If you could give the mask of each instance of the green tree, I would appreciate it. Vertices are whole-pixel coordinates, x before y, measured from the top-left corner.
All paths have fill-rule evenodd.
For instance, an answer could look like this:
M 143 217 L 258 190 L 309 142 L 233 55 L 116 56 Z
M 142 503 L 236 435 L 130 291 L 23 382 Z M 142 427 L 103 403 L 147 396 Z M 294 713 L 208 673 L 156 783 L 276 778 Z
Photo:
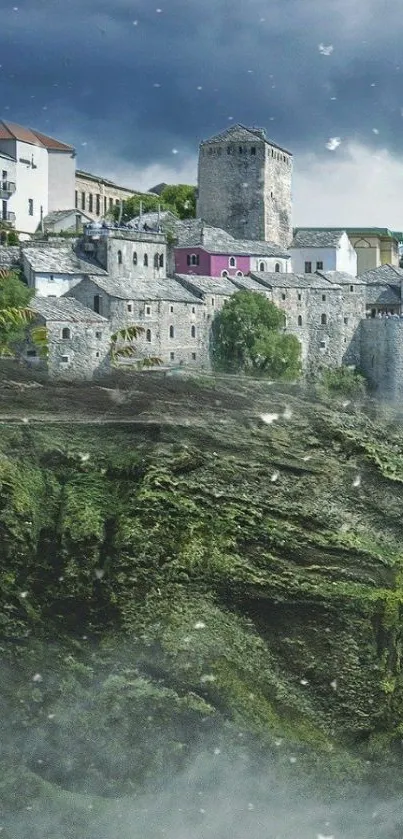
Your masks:
M 285 319 L 284 312 L 269 301 L 263 294 L 247 291 L 239 291 L 228 300 L 213 321 L 212 332 L 212 354 L 213 366 L 217 371 L 240 372 L 255 375 L 262 375 L 277 379 L 295 380 L 301 374 L 301 346 L 296 336 L 284 333 Z
M 17 273 L 0 270 L 0 356 L 15 356 L 18 351 L 18 346 L 26 336 L 28 328 L 36 316 L 34 311 L 30 308 L 29 304 L 33 296 L 34 292 L 21 281 Z M 47 332 L 45 327 L 31 326 L 30 331 L 31 338 L 38 348 L 41 355 L 45 357 L 47 353 Z
M 166 208 L 169 209 L 181 219 L 196 218 L 196 187 L 184 184 L 178 184 L 176 185 L 169 185 L 165 187 L 161 194 L 161 200 Z
M 160 197 L 146 194 L 135 194 L 123 202 L 122 222 L 127 222 L 134 218 L 140 214 L 140 205 L 142 208 L 142 212 L 157 212 L 159 204 L 162 209 L 170 209 L 164 206 Z M 120 214 L 120 206 L 114 206 L 112 213 L 114 219 L 118 221 Z
M 7 244 L 10 246 L 18 246 L 19 244 L 19 239 L 18 235 L 15 230 L 11 230 L 7 235 Z

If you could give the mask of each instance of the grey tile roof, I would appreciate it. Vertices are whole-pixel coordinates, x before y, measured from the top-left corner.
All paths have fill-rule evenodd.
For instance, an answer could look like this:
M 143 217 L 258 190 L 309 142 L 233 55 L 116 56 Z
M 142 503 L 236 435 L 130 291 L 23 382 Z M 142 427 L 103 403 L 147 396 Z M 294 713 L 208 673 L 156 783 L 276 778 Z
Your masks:
M 0 268 L 7 268 L 18 267 L 20 260 L 20 250 L 19 246 L 0 246 Z
M 252 240 L 240 240 L 235 238 L 222 229 L 205 224 L 202 219 L 196 219 L 192 225 L 182 226 L 177 226 L 176 233 L 178 240 L 177 248 L 193 248 L 200 247 L 209 253 L 235 255 L 258 256 L 290 258 L 290 254 L 283 248 L 275 243 L 271 242 Z
M 375 304 L 398 306 L 401 302 L 400 288 L 384 283 L 368 283 L 366 287 L 366 302 L 368 306 Z
M 101 289 L 112 297 L 116 297 L 120 299 L 135 300 L 161 300 L 177 302 L 200 303 L 200 300 L 193 294 L 186 289 L 177 281 L 170 278 L 154 279 L 150 280 L 144 278 L 138 279 L 108 276 L 104 277 L 94 276 L 89 278 Z
M 200 275 L 193 275 L 175 274 L 179 282 L 185 284 L 190 290 L 194 290 L 195 293 L 208 294 L 214 294 L 218 296 L 229 296 L 233 294 L 237 291 L 237 288 L 233 282 L 227 277 L 215 277 Z
M 77 256 L 70 246 L 53 247 L 39 246 L 35 247 L 24 247 L 23 252 L 30 266 L 34 272 L 44 273 L 86 274 L 98 274 L 103 276 L 107 276 L 107 272 L 95 263 L 83 256 Z
M 331 247 L 338 247 L 340 242 L 341 237 L 345 231 L 343 229 L 333 230 L 297 229 L 294 232 L 294 237 L 290 246 L 290 248 L 318 247 L 322 248 Z
M 264 292 L 268 290 L 268 286 L 263 284 L 250 276 L 245 276 L 241 277 L 234 277 L 233 280 L 234 285 L 239 289 L 241 289 L 259 292 Z
M 232 142 L 230 141 L 239 142 L 257 140 L 264 140 L 264 142 L 280 150 L 289 155 L 292 153 L 272 141 L 267 139 L 265 129 L 249 127 L 249 128 L 239 123 L 228 128 L 206 140 L 202 141 L 201 145 L 206 145 L 214 143 Z
M 68 321 L 70 322 L 107 323 L 107 319 L 83 305 L 78 301 L 71 297 L 62 296 L 58 298 L 34 297 L 30 304 L 33 310 L 50 322 Z
M 335 271 L 317 271 L 316 273 L 331 282 L 342 286 L 345 285 L 365 285 L 365 283 L 361 277 L 356 277 L 348 273 L 334 270 Z
M 87 221 L 92 221 L 92 218 L 83 211 L 78 210 L 75 208 L 70 209 L 55 211 L 48 214 L 44 217 L 43 221 L 45 225 L 49 225 L 68 217 L 74 214 L 89 220 Z
M 403 269 L 399 267 L 388 264 L 384 264 L 374 269 L 369 270 L 359 275 L 361 280 L 365 283 L 381 283 L 383 282 L 395 284 L 400 284 L 401 280 L 403 280 Z
M 341 289 L 341 286 L 331 282 L 317 274 L 278 273 L 268 272 L 251 272 L 251 277 L 271 288 L 275 288 L 316 289 L 323 288 L 329 290 Z

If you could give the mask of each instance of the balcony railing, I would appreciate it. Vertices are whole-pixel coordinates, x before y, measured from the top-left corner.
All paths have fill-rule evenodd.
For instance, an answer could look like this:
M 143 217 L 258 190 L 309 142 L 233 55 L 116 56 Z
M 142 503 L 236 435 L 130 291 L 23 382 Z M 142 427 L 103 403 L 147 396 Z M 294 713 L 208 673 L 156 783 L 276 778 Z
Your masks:
M 0 223 L 7 224 L 11 226 L 15 224 L 16 219 L 16 215 L 15 213 L 11 211 L 7 211 L 7 212 L 0 213 Z
M 4 181 L 0 181 L 0 199 L 5 199 L 10 197 L 16 190 L 16 185 L 14 182 Z

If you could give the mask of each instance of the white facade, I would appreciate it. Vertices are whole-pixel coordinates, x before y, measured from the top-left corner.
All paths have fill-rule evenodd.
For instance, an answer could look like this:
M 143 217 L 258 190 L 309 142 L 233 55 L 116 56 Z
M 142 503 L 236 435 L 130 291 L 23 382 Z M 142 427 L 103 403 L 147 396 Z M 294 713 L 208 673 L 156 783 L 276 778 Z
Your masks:
M 293 273 L 313 273 L 318 270 L 329 271 L 336 271 L 345 272 L 353 276 L 357 276 L 357 254 L 346 233 L 343 232 L 337 245 L 332 247 L 319 247 L 315 246 L 305 247 L 290 247 L 292 267 Z
M 258 272 L 274 272 L 287 273 L 291 272 L 291 258 L 273 257 L 261 257 L 251 256 L 251 270 Z M 280 269 L 276 267 L 280 265 Z
M 23 233 L 34 233 L 39 225 L 41 217 L 41 206 L 45 215 L 48 210 L 48 159 L 47 150 L 41 147 L 31 145 L 20 141 L 16 141 L 16 191 L 10 198 L 8 202 L 8 210 L 15 214 L 14 228 Z
M 56 273 L 55 274 L 34 272 L 31 268 L 30 275 L 28 282 L 29 287 L 35 290 L 35 295 L 41 297 L 60 297 L 84 279 L 84 275 L 80 274 L 74 275 L 62 273 Z
M 49 191 L 47 212 L 74 208 L 75 204 L 75 152 L 70 154 L 60 150 L 48 149 L 48 187 Z

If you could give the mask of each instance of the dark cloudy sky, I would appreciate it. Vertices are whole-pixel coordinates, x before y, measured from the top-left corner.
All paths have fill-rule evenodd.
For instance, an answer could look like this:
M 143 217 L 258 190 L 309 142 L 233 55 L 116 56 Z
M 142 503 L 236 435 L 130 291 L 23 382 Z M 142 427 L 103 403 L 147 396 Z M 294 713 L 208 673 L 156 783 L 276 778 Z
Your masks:
M 299 224 L 373 224 L 403 228 L 403 0 L 109 0 L 0 0 L 0 118 L 31 126 L 77 146 L 78 166 L 116 179 L 122 183 L 147 189 L 160 180 L 195 182 L 197 149 L 199 141 L 235 122 L 266 127 L 271 138 L 295 152 L 295 222 Z

